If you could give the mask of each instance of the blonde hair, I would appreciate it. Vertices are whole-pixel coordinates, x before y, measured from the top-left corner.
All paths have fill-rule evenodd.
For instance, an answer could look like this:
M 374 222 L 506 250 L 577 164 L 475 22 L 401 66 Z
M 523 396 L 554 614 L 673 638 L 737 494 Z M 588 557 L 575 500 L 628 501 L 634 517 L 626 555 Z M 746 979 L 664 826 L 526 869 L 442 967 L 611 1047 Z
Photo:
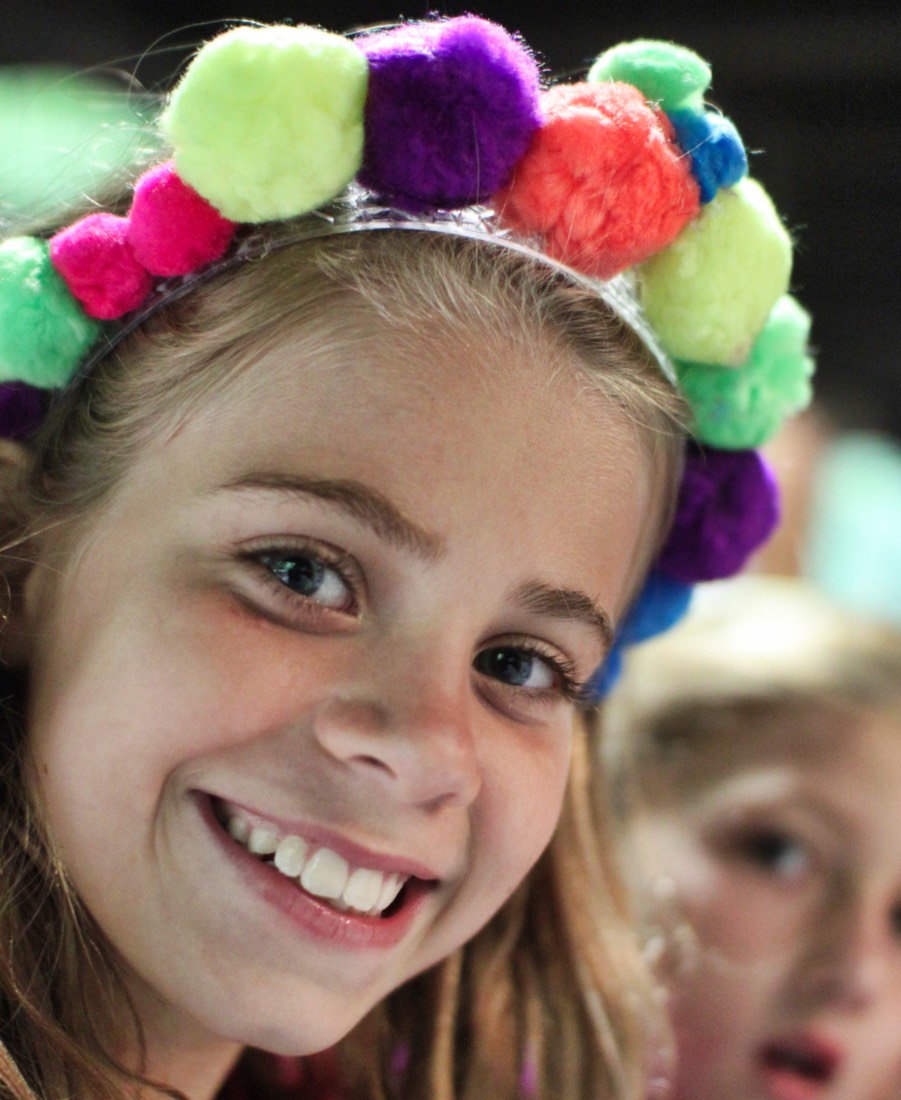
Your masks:
M 703 783 L 705 745 L 736 746 L 736 752 L 759 721 L 814 707 L 846 710 L 891 709 L 901 705 L 901 630 L 842 606 L 800 579 L 750 576 L 722 584 L 703 594 L 698 606 L 686 621 L 668 634 L 636 648 L 626 660 L 624 674 L 604 709 L 604 747 L 621 803 L 631 790 L 638 804 L 651 797 L 660 798 L 669 781 L 655 782 L 664 773 L 687 778 L 696 773 Z
M 162 308 L 61 397 L 32 445 L 29 463 L 8 470 L 2 505 L 7 552 L 2 560 L 12 621 L 21 599 L 22 581 L 47 529 L 75 542 L 148 441 L 171 433 L 233 384 L 262 384 L 247 367 L 290 332 L 299 355 L 385 337 L 396 347 L 424 329 L 499 339 L 514 351 L 539 351 L 558 366 L 575 363 L 634 423 L 658 473 L 660 507 L 649 527 L 643 554 L 649 561 L 665 531 L 680 468 L 684 406 L 639 338 L 594 293 L 537 260 L 484 242 L 421 232 L 368 232 L 274 248 L 265 258 L 233 268 Z M 522 1096 L 523 1074 L 535 1076 L 538 1094 L 576 1100 L 641 1097 L 647 1004 L 641 966 L 628 931 L 625 903 L 609 856 L 603 813 L 592 802 L 596 753 L 578 738 L 563 820 L 550 849 L 513 899 L 476 939 L 443 964 L 392 995 L 346 1043 L 351 1074 L 377 1096 L 438 1099 Z M 24 1075 L 44 1100 L 118 1096 L 124 1079 L 139 1080 L 113 1064 L 103 1046 L 114 1025 L 120 988 L 102 934 L 82 910 L 40 825 L 22 779 L 28 740 L 20 716 L 23 685 L 10 678 L 2 752 L 0 831 L 0 1026 Z M 392 1055 L 403 1045 L 411 1051 L 407 1069 L 391 1071 Z

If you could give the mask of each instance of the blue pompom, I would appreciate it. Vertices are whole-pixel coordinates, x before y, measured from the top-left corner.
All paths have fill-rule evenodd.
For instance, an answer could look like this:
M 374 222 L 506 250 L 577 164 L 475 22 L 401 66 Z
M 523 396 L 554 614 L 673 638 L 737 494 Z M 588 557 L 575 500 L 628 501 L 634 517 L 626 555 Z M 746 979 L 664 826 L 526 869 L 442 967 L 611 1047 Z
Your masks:
M 593 700 L 600 700 L 611 690 L 622 670 L 624 647 L 645 641 L 675 626 L 688 611 L 694 586 L 674 579 L 657 570 L 652 570 L 620 626 L 617 638 L 602 666 L 591 677 L 586 687 L 586 695 Z
M 652 570 L 622 624 L 619 634 L 619 640 L 628 645 L 645 641 L 671 628 L 685 615 L 688 610 L 693 589 L 692 585 L 672 578 L 657 570 Z
M 615 642 L 611 648 L 604 662 L 596 671 L 589 680 L 585 689 L 585 693 L 588 699 L 593 702 L 600 702 L 611 690 L 621 675 L 623 667 L 623 648 L 620 642 Z
M 747 156 L 740 136 L 729 119 L 712 112 L 700 113 L 684 110 L 671 112 L 668 116 L 674 128 L 678 145 L 691 159 L 692 171 L 700 189 L 700 198 L 702 205 L 711 202 L 719 189 L 732 187 L 748 173 Z

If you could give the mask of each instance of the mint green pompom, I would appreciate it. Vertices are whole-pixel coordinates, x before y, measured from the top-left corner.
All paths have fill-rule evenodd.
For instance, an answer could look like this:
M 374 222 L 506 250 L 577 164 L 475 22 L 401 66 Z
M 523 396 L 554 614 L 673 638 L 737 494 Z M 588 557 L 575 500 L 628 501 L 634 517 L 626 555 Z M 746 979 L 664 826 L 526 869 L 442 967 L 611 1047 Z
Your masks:
M 722 449 L 749 449 L 759 447 L 776 433 L 785 418 L 803 410 L 811 400 L 814 363 L 808 352 L 810 317 L 793 297 L 786 295 L 777 301 L 746 362 L 739 369 L 681 362 L 674 363 L 681 387 L 694 413 L 694 430 L 701 442 Z
M 657 103 L 665 110 L 685 109 L 702 110 L 703 96 L 711 81 L 710 66 L 691 50 L 666 41 L 648 40 L 637 40 L 615 46 L 601 54 L 592 65 L 587 76 L 588 82 L 597 83 L 612 80 L 634 85 L 649 101 Z
M 340 194 L 359 169 L 363 146 L 363 119 L 368 80 L 368 63 L 362 51 L 346 38 L 310 27 L 238 27 L 212 40 L 199 52 L 175 91 L 160 123 L 174 150 L 177 173 L 226 217 L 237 222 L 258 222 L 289 218 L 308 212 Z
M 57 388 L 66 383 L 99 335 L 101 327 L 99 322 L 87 316 L 51 263 L 48 242 L 32 237 L 19 237 L 0 243 L 0 381 L 19 381 L 43 388 Z
M 682 232 L 673 244 L 643 264 L 640 271 L 640 298 L 645 311 L 665 350 L 673 359 L 735 367 L 745 361 L 775 302 L 787 291 L 791 269 L 792 243 L 766 191 L 755 181 L 746 177 L 731 189 L 723 189 Z

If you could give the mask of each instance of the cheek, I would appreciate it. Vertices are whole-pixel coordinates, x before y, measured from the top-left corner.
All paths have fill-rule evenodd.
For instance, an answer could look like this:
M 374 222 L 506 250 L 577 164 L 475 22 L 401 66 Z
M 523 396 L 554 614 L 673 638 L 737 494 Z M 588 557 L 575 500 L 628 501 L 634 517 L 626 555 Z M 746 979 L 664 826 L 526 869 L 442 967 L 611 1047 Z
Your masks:
M 747 871 L 734 872 L 711 859 L 707 892 L 702 896 L 688 896 L 685 900 L 686 912 L 702 944 L 716 950 L 728 963 L 737 967 L 762 966 L 768 968 L 787 967 L 794 947 L 804 935 L 805 903 L 795 890 Z
M 688 935 L 673 937 L 683 947 L 670 953 L 664 979 L 669 995 L 669 1013 L 679 1054 L 679 1086 L 676 1090 L 677 1100 L 720 1100 L 725 1096 L 744 1095 L 741 1084 L 752 1065 L 749 1053 L 768 1032 L 786 972 L 756 962 L 738 962 L 709 941 L 714 938 Z
M 723 857 L 692 830 L 681 824 L 678 819 L 652 817 L 637 830 L 646 866 L 654 868 L 653 882 L 665 886 L 665 895 L 671 897 L 673 909 L 691 930 L 699 945 L 714 951 L 728 964 L 740 967 L 760 963 L 779 966 L 785 962 L 802 930 L 809 901 L 801 891 L 753 869 Z
M 208 599 L 209 606 L 171 606 L 165 615 L 121 601 L 117 612 L 98 607 L 95 622 L 76 637 L 65 626 L 47 638 L 46 651 L 33 665 L 29 721 L 36 780 L 53 830 L 73 838 L 84 831 L 109 837 L 122 835 L 121 823 L 135 824 L 153 813 L 170 776 L 191 761 L 242 743 L 278 726 L 325 675 L 311 652 L 299 664 L 286 649 L 287 635 L 263 624 L 252 630 L 249 616 Z
M 482 796 L 474 812 L 473 835 L 474 843 L 482 846 L 485 855 L 480 861 L 482 866 L 488 866 L 487 879 L 496 893 L 501 886 L 504 893 L 498 904 L 514 891 L 547 846 L 559 819 L 570 765 L 571 747 L 571 731 L 544 731 L 539 737 L 533 730 L 513 730 L 504 747 L 484 772 Z

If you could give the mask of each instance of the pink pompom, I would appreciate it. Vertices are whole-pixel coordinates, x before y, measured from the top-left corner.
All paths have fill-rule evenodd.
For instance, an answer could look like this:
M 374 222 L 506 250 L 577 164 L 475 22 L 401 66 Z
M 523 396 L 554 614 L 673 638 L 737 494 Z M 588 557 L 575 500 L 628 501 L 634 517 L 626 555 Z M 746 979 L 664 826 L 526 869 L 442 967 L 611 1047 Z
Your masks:
M 227 249 L 235 230 L 235 224 L 222 216 L 215 208 L 179 178 L 171 162 L 166 162 L 149 170 L 137 181 L 129 221 L 128 241 L 140 263 L 155 275 L 168 277 L 187 274 L 199 270 L 222 256 Z
M 494 198 L 502 223 L 521 233 L 544 235 L 546 250 L 557 259 L 591 275 L 607 279 L 668 246 L 699 209 L 699 192 L 689 161 L 672 140 L 672 127 L 662 112 L 646 102 L 640 92 L 626 83 L 561 85 L 542 94 L 543 123 L 509 185 Z
M 128 220 L 108 213 L 96 213 L 83 218 L 55 235 L 49 243 L 51 261 L 75 299 L 79 301 L 88 316 L 102 320 L 115 319 L 138 307 L 148 295 L 153 285 L 152 276 L 136 259 L 127 240 Z

